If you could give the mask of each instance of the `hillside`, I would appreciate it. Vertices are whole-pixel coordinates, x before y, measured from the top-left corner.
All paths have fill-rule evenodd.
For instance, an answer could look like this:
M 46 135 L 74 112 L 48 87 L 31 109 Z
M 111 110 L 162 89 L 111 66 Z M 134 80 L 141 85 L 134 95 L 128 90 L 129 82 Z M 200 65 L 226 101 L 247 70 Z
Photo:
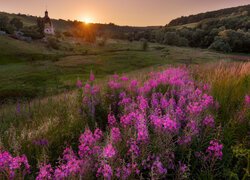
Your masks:
M 169 26 L 176 26 L 188 24 L 192 23 L 196 23 L 206 19 L 215 18 L 224 18 L 229 16 L 233 16 L 244 13 L 248 13 L 249 16 L 250 12 L 250 4 L 248 5 L 242 6 L 229 8 L 213 11 L 203 13 L 195 14 L 197 15 L 184 16 L 171 20 L 169 24 L 166 25 Z
M 250 31 L 249 33 L 250 25 L 250 5 L 245 5 L 247 6 L 242 6 L 204 13 L 202 13 L 185 17 L 181 17 L 173 20 L 163 28 L 155 31 L 155 38 L 157 42 L 164 44 L 178 46 L 198 47 L 203 48 L 208 48 L 213 50 L 225 52 L 250 53 Z
M 63 37 L 58 39 L 58 50 L 49 48 L 46 43 L 39 40 L 28 42 L 18 40 L 5 36 L 0 36 L 0 103 L 6 100 L 25 99 L 32 99 L 36 97 L 47 96 L 74 89 L 76 81 L 78 77 L 86 78 L 91 70 L 96 73 L 97 78 L 101 79 L 113 73 L 124 73 L 134 71 L 145 68 L 157 67 L 167 64 L 201 64 L 220 60 L 231 61 L 238 61 L 239 58 L 228 57 L 223 54 L 212 52 L 206 50 L 186 48 L 180 48 L 160 45 L 155 43 L 149 43 L 147 51 L 142 51 L 142 42 L 133 42 L 118 40 L 108 39 L 104 46 L 99 45 L 99 40 L 95 43 L 87 43 L 78 38 Z
M 161 28 L 158 26 L 139 27 L 127 26 L 122 26 L 116 25 L 112 23 L 106 24 L 96 23 L 92 23 L 87 26 L 90 26 L 93 31 L 95 31 L 98 36 L 104 36 L 102 35 L 108 36 L 111 38 L 125 39 L 128 38 L 128 33 L 135 34 L 140 34 L 146 31 L 150 31 Z M 71 34 L 76 35 L 76 31 L 80 31 L 79 28 L 82 28 L 84 23 L 79 21 L 73 20 L 75 21 L 69 20 L 57 19 L 53 19 L 53 17 L 51 17 L 52 22 L 55 29 L 57 33 L 64 33 L 66 32 Z M 32 27 L 37 26 L 37 16 L 28 15 L 22 14 L 16 14 L 4 12 L 0 12 L 0 17 L 6 17 L 10 20 L 14 18 L 20 19 L 23 24 L 25 30 L 26 29 Z M 0 29 L 1 31 L 1 27 L 0 25 Z

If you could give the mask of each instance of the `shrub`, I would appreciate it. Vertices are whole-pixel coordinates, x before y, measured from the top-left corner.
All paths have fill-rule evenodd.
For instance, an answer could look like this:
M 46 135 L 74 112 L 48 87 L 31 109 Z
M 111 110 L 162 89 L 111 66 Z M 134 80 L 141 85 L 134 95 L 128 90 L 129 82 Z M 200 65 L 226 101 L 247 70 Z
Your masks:
M 22 29 L 22 33 L 23 32 L 25 36 L 30 37 L 33 39 L 41 39 L 45 36 L 43 34 L 39 32 L 39 30 L 35 27 L 28 27 L 30 28 L 25 27 Z
M 107 38 L 103 37 L 105 38 L 102 38 L 102 39 L 98 41 L 98 46 L 103 47 L 105 46 L 107 42 Z
M 9 21 L 9 20 L 8 16 L 2 15 L 0 15 L 0 30 L 5 30 L 8 25 Z
M 18 18 L 13 18 L 10 22 L 10 24 L 14 26 L 17 30 L 21 30 L 19 29 L 23 28 L 23 22 Z
M 144 51 L 148 50 L 148 41 L 146 40 L 142 40 L 142 50 Z
M 47 39 L 47 47 L 50 48 L 57 50 L 61 47 L 60 46 L 59 41 L 55 38 L 51 37 Z
M 209 47 L 209 49 L 212 49 L 217 51 L 221 51 L 227 53 L 231 52 L 232 50 L 229 44 L 226 42 L 220 39 L 218 39 L 214 41 Z

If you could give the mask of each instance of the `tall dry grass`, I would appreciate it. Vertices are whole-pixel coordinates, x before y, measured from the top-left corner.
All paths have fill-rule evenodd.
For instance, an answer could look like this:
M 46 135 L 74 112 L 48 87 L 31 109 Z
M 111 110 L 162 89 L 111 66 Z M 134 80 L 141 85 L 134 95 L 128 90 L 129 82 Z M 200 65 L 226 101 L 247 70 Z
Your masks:
M 250 175 L 250 158 L 250 136 L 249 132 L 250 128 L 250 112 L 249 108 L 245 106 L 244 101 L 245 96 L 250 94 L 250 62 L 240 63 L 230 63 L 222 62 L 214 64 L 208 64 L 192 68 L 192 72 L 195 78 L 199 80 L 207 83 L 211 85 L 211 90 L 212 94 L 215 99 L 219 104 L 218 114 L 216 119 L 217 125 L 222 127 L 222 130 L 224 138 L 223 142 L 224 146 L 224 172 L 222 173 L 228 174 L 230 178 L 249 177 Z M 246 154 L 241 152 L 248 152 Z M 239 150 L 235 151 L 235 148 Z
M 200 81 L 206 82 L 211 85 L 212 94 L 219 103 L 220 107 L 220 114 L 219 114 L 223 124 L 228 122 L 241 107 L 244 99 L 245 95 L 250 93 L 250 62 L 242 63 L 233 63 L 219 62 L 221 63 L 216 63 L 203 65 L 192 68 L 193 73 L 195 77 Z

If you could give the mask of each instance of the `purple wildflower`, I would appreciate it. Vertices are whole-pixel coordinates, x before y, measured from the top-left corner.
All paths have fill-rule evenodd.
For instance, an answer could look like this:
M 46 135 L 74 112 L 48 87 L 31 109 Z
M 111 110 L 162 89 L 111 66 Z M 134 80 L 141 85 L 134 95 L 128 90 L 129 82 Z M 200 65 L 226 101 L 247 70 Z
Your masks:
M 222 148 L 223 150 L 223 145 L 221 144 L 216 140 L 212 140 L 211 139 L 210 144 L 206 151 L 211 159 L 214 158 L 216 158 L 221 160 L 223 155 Z
M 103 152 L 103 156 L 106 158 L 111 158 L 115 156 L 116 155 L 116 151 L 112 144 L 108 144 L 104 147 Z

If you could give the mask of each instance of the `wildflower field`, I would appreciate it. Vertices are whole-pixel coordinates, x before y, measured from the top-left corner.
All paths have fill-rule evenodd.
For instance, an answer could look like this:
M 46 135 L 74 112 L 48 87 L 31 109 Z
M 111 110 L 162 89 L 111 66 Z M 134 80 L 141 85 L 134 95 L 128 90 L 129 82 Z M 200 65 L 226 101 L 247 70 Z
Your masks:
M 88 80 L 83 82 L 80 78 L 76 83 L 77 91 L 30 103 L 19 103 L 14 106 L 7 106 L 1 112 L 3 118 L 0 130 L 1 137 L 0 152 L 0 179 L 35 179 L 39 180 L 54 179 L 181 179 L 249 179 L 250 175 L 250 89 L 250 63 L 228 63 L 212 63 L 203 65 L 183 66 L 169 66 L 149 72 L 139 72 L 133 75 L 115 74 L 102 82 L 96 82 L 94 73 L 91 72 Z

